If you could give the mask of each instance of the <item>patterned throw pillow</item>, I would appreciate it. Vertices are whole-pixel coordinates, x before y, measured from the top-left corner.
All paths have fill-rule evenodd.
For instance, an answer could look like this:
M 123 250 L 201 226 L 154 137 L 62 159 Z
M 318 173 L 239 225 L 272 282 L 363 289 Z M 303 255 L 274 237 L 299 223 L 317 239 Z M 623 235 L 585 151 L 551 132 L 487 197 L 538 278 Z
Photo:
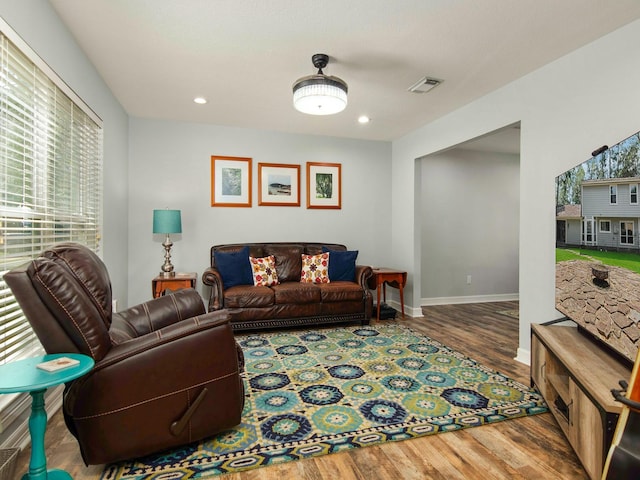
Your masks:
M 254 286 L 266 286 L 277 285 L 279 283 L 275 265 L 275 256 L 268 256 L 259 258 L 249 257 L 252 268 Z
M 302 254 L 302 263 L 301 282 L 306 283 L 329 283 L 330 281 L 328 274 L 329 258 L 329 252 L 316 255 L 310 255 Z

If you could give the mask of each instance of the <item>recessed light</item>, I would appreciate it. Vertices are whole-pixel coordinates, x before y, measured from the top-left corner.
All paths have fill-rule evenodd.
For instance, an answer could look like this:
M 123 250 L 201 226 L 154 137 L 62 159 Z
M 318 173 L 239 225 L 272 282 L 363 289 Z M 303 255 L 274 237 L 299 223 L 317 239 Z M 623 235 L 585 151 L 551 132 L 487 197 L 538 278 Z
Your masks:
M 198 104 L 206 104 L 207 102 L 206 98 L 202 97 L 197 97 L 193 99 L 194 102 Z
M 361 124 L 366 124 L 370 122 L 370 118 L 369 117 L 365 115 L 361 115 L 358 119 L 358 122 Z

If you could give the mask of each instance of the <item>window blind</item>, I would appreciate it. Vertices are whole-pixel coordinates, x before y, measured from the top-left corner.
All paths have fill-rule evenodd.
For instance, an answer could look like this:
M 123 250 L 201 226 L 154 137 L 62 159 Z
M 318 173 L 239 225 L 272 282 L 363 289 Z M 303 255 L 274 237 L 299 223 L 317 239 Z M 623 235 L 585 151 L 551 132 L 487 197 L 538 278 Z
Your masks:
M 103 135 L 101 121 L 69 88 L 8 26 L 4 21 L 0 21 L 0 278 L 9 270 L 37 256 L 47 247 L 66 240 L 81 243 L 98 252 L 100 243 L 102 188 L 102 151 Z M 35 335 L 5 282 L 0 279 L 0 364 L 35 355 L 42 350 Z

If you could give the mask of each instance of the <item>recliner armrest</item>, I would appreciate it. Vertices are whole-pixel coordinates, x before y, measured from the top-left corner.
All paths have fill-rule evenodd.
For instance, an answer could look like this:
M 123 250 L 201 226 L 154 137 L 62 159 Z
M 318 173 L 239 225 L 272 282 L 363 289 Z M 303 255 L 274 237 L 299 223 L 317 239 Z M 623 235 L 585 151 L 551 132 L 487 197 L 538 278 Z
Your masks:
M 74 417 L 103 415 L 169 395 L 217 379 L 239 374 L 240 368 L 237 347 L 227 312 L 214 312 L 186 320 L 114 346 L 103 359 L 96 363 L 91 372 L 73 383 L 69 395 L 76 396 L 80 390 L 92 390 L 82 394 L 83 398 L 93 398 L 94 402 L 78 404 L 71 402 Z M 115 388 L 123 388 L 123 395 L 114 399 L 114 395 L 102 395 L 100 390 Z
M 129 339 L 142 336 L 160 329 L 177 322 L 206 313 L 202 298 L 195 289 L 182 289 L 113 314 L 110 335 L 114 343 L 118 344 Z
M 99 464 L 135 458 L 176 446 L 190 443 L 239 424 L 244 403 L 243 382 L 239 372 L 237 347 L 227 312 L 214 312 L 180 322 L 112 347 L 105 357 L 97 362 L 88 374 L 72 382 L 65 394 L 64 409 L 65 417 L 73 422 L 73 430 L 80 443 L 86 464 Z M 177 423 L 187 423 L 176 429 L 171 426 Z
M 209 313 L 224 308 L 224 286 L 221 274 L 215 267 L 208 267 L 204 272 L 202 276 L 202 283 L 211 287 L 208 308 Z

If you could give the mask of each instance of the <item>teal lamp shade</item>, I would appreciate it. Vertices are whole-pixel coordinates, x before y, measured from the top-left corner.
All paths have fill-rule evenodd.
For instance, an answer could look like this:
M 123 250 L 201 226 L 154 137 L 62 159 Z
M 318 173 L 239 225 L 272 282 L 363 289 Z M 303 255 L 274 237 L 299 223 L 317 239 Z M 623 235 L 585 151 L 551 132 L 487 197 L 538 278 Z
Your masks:
M 181 220 L 181 210 L 172 210 L 166 209 L 164 210 L 154 210 L 153 215 L 153 234 L 165 234 L 182 233 Z

